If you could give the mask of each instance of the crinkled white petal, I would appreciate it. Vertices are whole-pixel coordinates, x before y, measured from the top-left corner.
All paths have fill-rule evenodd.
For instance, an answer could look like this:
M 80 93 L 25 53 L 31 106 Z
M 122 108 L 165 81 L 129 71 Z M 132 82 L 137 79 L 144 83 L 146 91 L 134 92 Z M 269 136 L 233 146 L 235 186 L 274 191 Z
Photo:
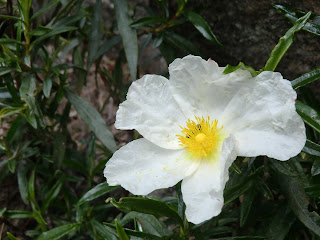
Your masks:
M 175 99 L 183 111 L 185 115 L 189 118 L 195 115 L 198 116 L 209 116 L 213 119 L 218 119 L 218 118 L 240 87 L 248 84 L 246 79 L 251 78 L 250 72 L 239 69 L 229 74 L 223 75 L 224 67 L 220 67 L 212 60 L 206 61 L 199 57 L 190 55 L 181 59 L 177 59 L 171 63 L 169 67 L 170 79 L 170 89 Z
M 132 83 L 127 95 L 127 100 L 120 104 L 119 109 L 117 112 L 115 126 L 119 129 L 135 129 L 148 140 L 161 147 L 169 149 L 180 149 L 183 147 L 179 145 L 177 134 L 181 134 L 181 129 L 178 125 L 185 126 L 186 119 L 180 108 L 174 99 L 168 87 L 168 79 L 157 75 L 145 75 L 144 77 Z
M 120 185 L 127 190 L 136 195 L 145 195 L 157 189 L 166 188 L 173 186 L 181 180 L 195 171 L 199 165 L 199 160 L 191 160 L 185 157 L 186 152 L 183 150 L 170 150 L 162 148 L 143 138 L 131 142 L 116 151 L 110 160 L 108 161 L 104 170 L 104 175 L 107 179 L 108 185 Z
M 226 183 L 229 177 L 228 174 L 228 170 L 237 155 L 237 142 L 234 137 L 231 135 L 224 140 L 221 152 L 217 159 L 202 160 L 198 169 L 191 175 L 183 180 L 181 189 L 182 191 L 183 199 L 186 205 L 186 211 L 185 213 L 188 221 L 197 224 L 209 219 L 220 214 L 224 202 L 223 195 L 223 191 Z
M 288 80 L 283 79 L 280 73 L 270 72 L 265 71 L 254 78 L 248 79 L 250 85 L 241 87 L 231 100 L 220 118 L 225 128 L 233 134 L 239 143 L 239 156 L 252 156 L 265 155 L 280 160 L 286 160 L 299 154 L 305 144 L 306 140 L 305 126 L 301 118 L 297 113 L 295 107 L 296 94 Z

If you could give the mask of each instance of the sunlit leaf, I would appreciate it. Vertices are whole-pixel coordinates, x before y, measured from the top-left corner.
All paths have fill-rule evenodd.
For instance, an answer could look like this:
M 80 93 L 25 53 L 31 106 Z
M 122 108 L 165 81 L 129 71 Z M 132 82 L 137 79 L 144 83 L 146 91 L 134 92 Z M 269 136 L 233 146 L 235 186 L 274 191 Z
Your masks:
M 232 72 L 238 69 L 242 69 L 248 71 L 249 71 L 252 76 L 253 77 L 257 76 L 257 72 L 251 67 L 250 66 L 246 66 L 244 63 L 240 62 L 237 66 L 232 66 L 228 64 L 227 65 L 224 70 L 223 73 L 223 74 L 227 74 Z
M 274 71 L 280 61 L 293 42 L 294 33 L 302 29 L 303 28 L 310 17 L 311 15 L 311 11 L 304 16 L 300 18 L 295 22 L 294 26 L 289 29 L 283 37 L 281 37 L 277 45 L 273 49 L 267 62 L 263 69 L 265 71 Z
M 119 239 L 120 240 L 129 240 L 129 238 L 124 230 L 122 226 L 116 218 L 115 220 L 115 224 Z

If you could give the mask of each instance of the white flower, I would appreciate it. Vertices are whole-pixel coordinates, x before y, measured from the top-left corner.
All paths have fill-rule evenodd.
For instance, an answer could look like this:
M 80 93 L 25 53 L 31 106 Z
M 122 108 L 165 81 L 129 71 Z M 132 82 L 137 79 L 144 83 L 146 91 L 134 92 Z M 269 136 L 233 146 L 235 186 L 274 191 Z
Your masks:
M 280 73 L 266 71 L 253 78 L 249 72 L 239 69 L 223 76 L 224 67 L 220 67 L 212 60 L 207 61 L 195 56 L 188 56 L 181 59 L 177 59 L 169 66 L 170 80 L 158 75 L 146 75 L 132 84 L 127 95 L 127 100 L 121 104 L 117 113 L 115 126 L 119 129 L 136 129 L 144 138 L 132 141 L 116 152 L 106 165 L 104 175 L 110 185 L 120 185 L 134 194 L 145 195 L 157 189 L 170 187 L 182 180 L 182 192 L 184 201 L 186 205 L 186 216 L 188 221 L 197 224 L 219 214 L 223 206 L 223 191 L 228 178 L 228 169 L 237 156 L 254 156 L 263 155 L 280 160 L 287 160 L 301 152 L 306 140 L 305 127 L 295 108 L 296 93 L 292 88 L 290 82 L 284 79 Z

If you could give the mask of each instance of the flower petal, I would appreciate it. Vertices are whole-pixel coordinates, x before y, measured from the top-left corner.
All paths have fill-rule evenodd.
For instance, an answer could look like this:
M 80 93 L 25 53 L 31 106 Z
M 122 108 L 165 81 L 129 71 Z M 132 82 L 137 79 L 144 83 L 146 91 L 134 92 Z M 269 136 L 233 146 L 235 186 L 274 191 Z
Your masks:
M 288 80 L 283 79 L 280 73 L 270 72 L 264 71 L 256 77 L 248 80 L 251 86 L 245 86 L 238 90 L 220 118 L 227 130 L 233 133 L 239 144 L 239 156 L 253 156 L 264 155 L 281 160 L 286 160 L 299 154 L 305 144 L 306 140 L 305 126 L 301 118 L 297 113 L 295 109 L 295 104 L 296 94 Z
M 199 165 L 199 160 L 192 160 L 192 161 L 184 156 L 185 152 L 184 150 L 170 150 L 162 148 L 143 138 L 142 138 L 129 143 L 115 152 L 112 158 L 108 161 L 104 170 L 104 175 L 110 185 L 120 185 L 127 190 L 136 195 L 145 195 L 157 189 L 166 188 L 173 186 L 185 177 L 193 173 Z
M 181 59 L 177 59 L 169 65 L 170 81 L 170 89 L 174 97 L 184 113 L 189 118 L 193 116 L 209 116 L 213 119 L 217 119 L 221 114 L 232 98 L 234 94 L 238 91 L 238 87 L 247 84 L 247 79 L 252 78 L 250 72 L 239 69 L 229 74 L 223 75 L 224 67 L 219 67 L 216 62 L 210 59 L 206 61 L 199 57 L 189 55 Z M 229 85 L 231 81 L 233 85 Z
M 169 81 L 164 77 L 156 75 L 145 75 L 144 77 L 132 83 L 127 95 L 127 100 L 120 104 L 119 109 L 117 112 L 115 126 L 119 129 L 135 129 L 148 140 L 164 148 L 173 149 L 181 149 L 178 139 L 176 135 L 181 133 L 181 129 L 178 125 L 185 126 L 186 119 L 180 108 L 174 99 L 169 89 L 168 84 Z
M 226 183 L 229 177 L 228 174 L 228 170 L 237 155 L 237 143 L 234 137 L 231 135 L 224 140 L 221 152 L 219 158 L 212 162 L 212 158 L 210 161 L 202 160 L 198 169 L 191 175 L 183 180 L 181 190 L 182 188 L 183 199 L 186 205 L 186 216 L 189 222 L 197 224 L 209 219 L 220 214 L 224 202 L 223 195 L 223 191 Z

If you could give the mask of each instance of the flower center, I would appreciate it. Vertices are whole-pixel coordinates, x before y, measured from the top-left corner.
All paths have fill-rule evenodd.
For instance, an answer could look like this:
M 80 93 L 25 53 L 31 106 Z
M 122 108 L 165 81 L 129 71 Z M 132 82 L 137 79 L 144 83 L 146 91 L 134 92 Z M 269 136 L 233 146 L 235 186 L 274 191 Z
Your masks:
M 182 135 L 177 135 L 179 139 L 180 145 L 184 146 L 185 149 L 193 154 L 194 158 L 203 157 L 207 156 L 214 151 L 220 139 L 219 132 L 222 128 L 217 128 L 218 120 L 210 121 L 210 117 L 204 118 L 205 117 L 198 118 L 200 117 L 195 117 L 196 121 L 188 119 L 186 123 L 186 127 L 181 127 L 182 131 Z

